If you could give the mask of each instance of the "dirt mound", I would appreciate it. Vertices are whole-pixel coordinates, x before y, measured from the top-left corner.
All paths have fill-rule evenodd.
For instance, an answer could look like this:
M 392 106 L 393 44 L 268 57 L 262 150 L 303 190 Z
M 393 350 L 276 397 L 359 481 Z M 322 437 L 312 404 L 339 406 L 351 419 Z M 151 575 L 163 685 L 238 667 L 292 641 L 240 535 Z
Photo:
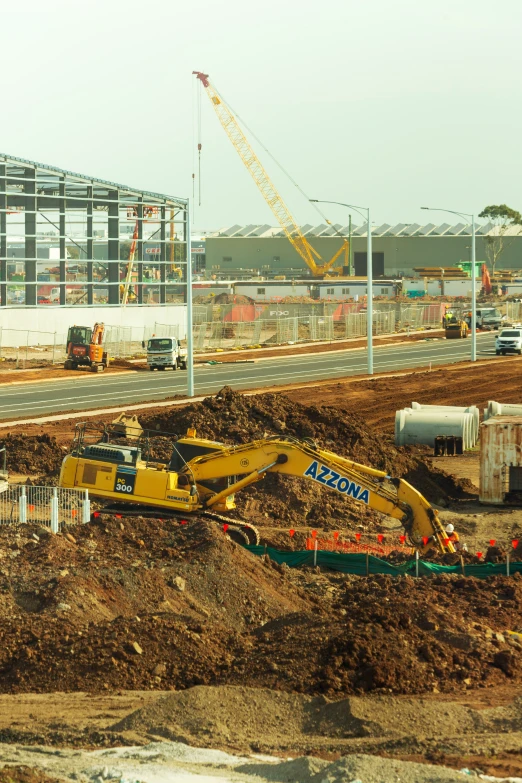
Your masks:
M 194 425 L 200 436 L 223 442 L 244 443 L 273 435 L 284 437 L 310 438 L 321 447 L 394 475 L 404 477 L 434 502 L 445 502 L 450 498 L 466 496 L 466 489 L 447 474 L 428 465 L 423 450 L 415 447 L 395 448 L 392 437 L 375 432 L 356 414 L 325 406 L 305 405 L 293 401 L 283 394 L 242 395 L 225 386 L 215 397 L 207 397 L 202 402 L 160 411 L 139 418 L 145 428 L 183 434 Z M 269 473 L 262 481 L 243 490 L 236 498 L 239 515 L 259 525 L 273 524 L 295 526 L 303 525 L 328 529 L 349 528 L 358 525 L 365 529 L 374 529 L 382 519 L 381 515 L 361 505 L 348 503 L 345 497 L 302 479 Z
M 345 594 L 334 601 L 329 617 L 299 613 L 266 624 L 255 632 L 257 642 L 245 665 L 233 673 L 229 681 L 306 693 L 325 693 L 329 695 L 369 692 L 418 693 L 429 691 L 451 691 L 457 686 L 490 685 L 521 676 L 522 646 L 510 640 L 501 632 L 519 623 L 517 606 L 522 594 L 522 578 L 518 574 L 512 578 L 501 577 L 484 580 L 438 576 L 428 580 L 379 576 L 364 580 L 353 578 L 346 582 Z M 298 668 L 290 664 L 294 660 L 299 662 Z
M 0 771 L 0 783 L 59 783 L 58 779 L 50 777 L 40 770 L 26 766 L 21 765 L 19 766 L 5 766 Z
M 0 440 L 0 447 L 6 446 L 7 467 L 10 472 L 15 473 L 38 475 L 44 474 L 48 476 L 57 475 L 60 470 L 61 464 L 66 450 L 60 446 L 55 438 L 46 434 L 27 436 L 23 434 L 9 434 Z
M 300 753 L 318 749 L 333 752 L 357 746 L 374 749 L 378 744 L 423 736 L 434 738 L 450 738 L 456 736 L 490 735 L 496 731 L 518 731 L 522 714 L 522 700 L 518 697 L 508 706 L 478 710 L 462 704 L 419 699 L 399 698 L 391 696 L 351 697 L 333 701 L 323 696 L 310 696 L 237 686 L 196 686 L 185 691 L 167 695 L 136 710 L 109 728 L 113 731 L 142 739 L 158 736 L 196 746 L 203 744 L 208 747 L 224 747 L 242 752 Z

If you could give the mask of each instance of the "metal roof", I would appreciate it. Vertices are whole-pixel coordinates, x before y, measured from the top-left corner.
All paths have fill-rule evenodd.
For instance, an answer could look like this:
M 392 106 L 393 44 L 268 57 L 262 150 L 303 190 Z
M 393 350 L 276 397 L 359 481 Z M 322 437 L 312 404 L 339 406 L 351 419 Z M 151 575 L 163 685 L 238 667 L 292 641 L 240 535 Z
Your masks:
M 392 226 L 386 223 L 372 227 L 372 237 L 399 237 L 403 238 L 418 237 L 442 237 L 471 236 L 471 224 L 465 224 L 461 222 L 453 225 L 447 223 L 437 224 L 430 223 L 422 225 L 415 223 L 399 223 Z M 223 228 L 206 236 L 210 238 L 226 237 L 251 238 L 282 237 L 284 233 L 280 228 L 257 224 L 244 227 L 237 225 L 227 228 Z M 348 236 L 348 227 L 340 224 L 327 225 L 323 223 L 315 226 L 308 224 L 302 225 L 300 228 L 303 235 L 310 238 L 323 237 Z M 499 230 L 489 222 L 483 225 L 476 225 L 476 236 L 495 236 Z M 366 226 L 363 222 L 362 226 L 352 225 L 352 235 L 356 237 L 365 237 L 367 232 Z M 522 235 L 522 226 L 512 226 L 505 232 L 505 236 L 517 236 Z
M 131 187 L 118 183 L 88 176 L 66 170 L 60 168 L 14 156 L 11 156 L 4 153 L 0 153 L 0 163 L 16 165 L 20 165 L 40 170 L 48 171 L 50 175 L 63 176 L 71 177 L 83 182 L 95 185 L 97 184 L 120 190 L 170 202 L 183 206 L 188 205 L 188 200 L 186 199 L 143 190 Z

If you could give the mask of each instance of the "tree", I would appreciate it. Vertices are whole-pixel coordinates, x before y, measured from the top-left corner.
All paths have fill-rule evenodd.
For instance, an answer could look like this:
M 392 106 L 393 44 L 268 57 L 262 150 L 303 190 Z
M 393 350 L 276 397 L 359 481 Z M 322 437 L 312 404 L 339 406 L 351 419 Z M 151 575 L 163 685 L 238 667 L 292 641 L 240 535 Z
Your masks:
M 514 226 L 522 226 L 522 216 L 520 212 L 512 209 L 504 204 L 499 205 L 492 205 L 485 207 L 479 215 L 479 217 L 488 219 L 494 226 L 492 233 L 484 237 L 486 255 L 492 267 L 492 274 L 495 274 L 496 265 L 502 253 L 512 242 L 512 237 L 510 242 L 507 236 L 508 229 Z

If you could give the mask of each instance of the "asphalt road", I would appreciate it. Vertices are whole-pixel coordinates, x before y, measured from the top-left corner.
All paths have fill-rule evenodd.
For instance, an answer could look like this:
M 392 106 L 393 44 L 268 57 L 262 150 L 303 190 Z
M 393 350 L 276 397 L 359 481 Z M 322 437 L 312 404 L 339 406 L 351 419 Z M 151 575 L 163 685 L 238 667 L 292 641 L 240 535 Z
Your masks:
M 68 411 L 92 409 L 163 400 L 172 396 L 186 394 L 186 371 L 138 372 L 134 374 L 110 374 L 105 376 L 79 373 L 78 379 L 58 381 L 17 384 L 1 387 L 0 406 L 0 420 L 17 419 Z M 226 384 L 238 389 L 243 389 L 337 378 L 366 373 L 366 349 L 358 349 L 329 353 L 309 354 L 293 357 L 272 358 L 254 363 L 197 366 L 195 370 L 195 393 L 199 395 L 216 392 Z M 400 346 L 382 346 L 374 350 L 374 372 L 392 372 L 403 369 L 465 361 L 470 355 L 470 340 L 429 340 Z M 478 359 L 495 358 L 494 345 L 495 334 L 484 334 L 477 337 Z

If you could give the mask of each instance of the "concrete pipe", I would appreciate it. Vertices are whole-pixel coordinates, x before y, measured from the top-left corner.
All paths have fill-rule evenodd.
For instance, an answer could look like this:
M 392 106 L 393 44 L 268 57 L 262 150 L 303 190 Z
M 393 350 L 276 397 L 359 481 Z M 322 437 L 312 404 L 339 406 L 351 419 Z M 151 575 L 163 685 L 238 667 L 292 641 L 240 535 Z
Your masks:
M 488 401 L 487 416 L 484 417 L 486 421 L 489 417 L 501 415 L 508 416 L 522 416 L 522 404 L 519 405 L 515 404 L 500 403 L 493 401 Z
M 474 419 L 473 414 L 469 412 L 456 412 L 433 409 L 415 409 L 407 408 L 396 412 L 395 429 L 395 442 L 396 446 L 422 444 L 434 447 L 436 436 L 454 436 L 462 438 L 464 450 L 472 448 L 476 442 Z
M 466 407 L 456 406 L 430 405 L 421 404 L 416 402 L 412 402 L 411 407 L 414 410 L 430 409 L 433 410 L 435 409 L 458 413 L 463 412 L 470 412 L 473 416 L 475 441 L 478 440 L 480 423 L 480 412 L 477 406 L 470 406 Z

